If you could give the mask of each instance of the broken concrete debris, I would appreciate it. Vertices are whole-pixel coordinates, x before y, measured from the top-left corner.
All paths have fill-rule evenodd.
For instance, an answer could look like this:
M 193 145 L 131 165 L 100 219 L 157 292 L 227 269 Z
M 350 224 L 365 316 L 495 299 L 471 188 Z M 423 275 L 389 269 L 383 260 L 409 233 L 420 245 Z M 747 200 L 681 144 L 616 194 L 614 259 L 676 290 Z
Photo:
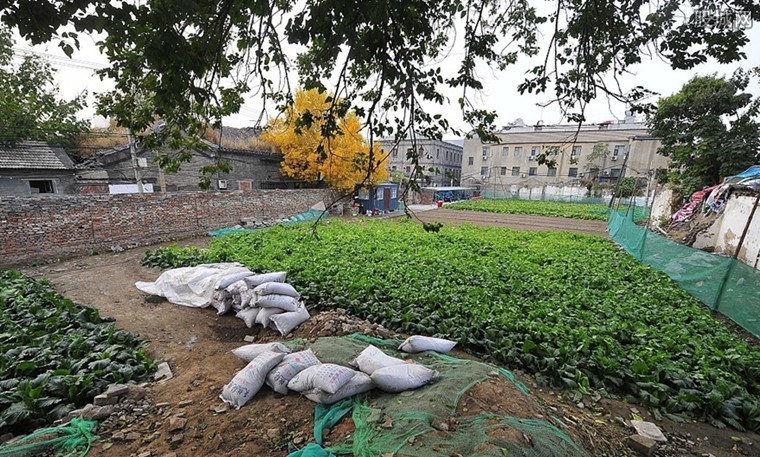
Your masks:
M 667 439 L 659 428 L 654 423 L 637 420 L 631 420 L 630 422 L 632 427 L 636 430 L 637 434 L 653 440 L 659 442 L 667 442 Z
M 163 362 L 158 365 L 157 370 L 154 376 L 154 380 L 158 382 L 159 381 L 165 381 L 173 378 L 173 374 L 167 362 Z
M 629 447 L 641 455 L 645 457 L 651 457 L 654 453 L 657 447 L 657 441 L 641 435 L 632 435 L 627 439 L 627 443 Z

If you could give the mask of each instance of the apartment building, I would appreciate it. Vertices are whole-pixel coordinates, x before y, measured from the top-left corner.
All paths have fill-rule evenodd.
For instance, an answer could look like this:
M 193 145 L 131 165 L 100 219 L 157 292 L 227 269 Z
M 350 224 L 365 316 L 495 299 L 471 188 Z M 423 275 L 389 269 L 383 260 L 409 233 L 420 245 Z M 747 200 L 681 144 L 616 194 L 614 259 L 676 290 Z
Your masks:
M 477 138 L 465 140 L 462 167 L 462 185 L 477 185 L 482 188 L 523 185 L 528 181 L 532 184 L 572 185 L 585 181 L 593 181 L 615 183 L 621 175 L 625 158 L 628 153 L 625 176 L 646 176 L 648 171 L 668 167 L 668 159 L 656 153 L 661 141 L 649 134 L 645 124 L 628 115 L 624 121 L 587 124 L 544 125 L 540 122 L 533 126 L 525 125 L 520 119 L 497 132 L 499 143 L 483 143 Z M 537 159 L 540 153 L 546 153 L 548 158 L 556 162 L 555 166 L 539 165 Z M 598 145 L 597 152 L 593 148 Z
M 417 139 L 415 143 L 419 154 L 420 164 L 424 171 L 423 185 L 434 186 L 450 186 L 459 184 L 462 172 L 462 146 L 450 142 L 428 139 Z M 385 139 L 378 142 L 381 146 L 385 154 L 389 155 L 387 166 L 390 173 L 399 172 L 408 177 L 412 174 L 412 163 L 407 157 L 408 152 L 413 146 L 412 139 L 404 139 L 397 144 L 391 139 Z M 432 168 L 438 171 L 428 171 Z

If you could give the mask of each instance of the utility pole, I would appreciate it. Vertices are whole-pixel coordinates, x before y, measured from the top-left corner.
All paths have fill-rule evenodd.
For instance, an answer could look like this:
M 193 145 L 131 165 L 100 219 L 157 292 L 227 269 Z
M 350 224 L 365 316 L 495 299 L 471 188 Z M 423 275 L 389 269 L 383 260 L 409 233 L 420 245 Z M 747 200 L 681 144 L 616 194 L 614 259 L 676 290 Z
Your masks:
M 132 166 L 134 171 L 136 183 L 137 183 L 138 191 L 141 195 L 144 191 L 142 180 L 138 168 L 137 158 L 134 141 L 134 138 L 130 129 L 128 132 L 128 138 L 131 158 Z

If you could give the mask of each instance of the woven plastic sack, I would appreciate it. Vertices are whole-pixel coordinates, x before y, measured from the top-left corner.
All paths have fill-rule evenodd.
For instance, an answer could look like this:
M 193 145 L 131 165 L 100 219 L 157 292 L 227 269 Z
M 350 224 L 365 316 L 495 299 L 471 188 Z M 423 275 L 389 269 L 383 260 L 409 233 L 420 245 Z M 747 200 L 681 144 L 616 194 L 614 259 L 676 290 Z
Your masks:
M 228 312 L 232 309 L 232 297 L 230 293 L 225 289 L 221 289 L 214 292 L 210 305 L 217 310 L 217 315 L 222 315 Z
M 399 346 L 399 350 L 409 353 L 416 353 L 426 351 L 433 351 L 441 353 L 448 353 L 457 343 L 457 342 L 444 339 L 416 335 L 408 338 Z
M 273 273 L 268 273 L 249 276 L 244 279 L 250 288 L 254 288 L 264 283 L 271 282 L 285 282 L 287 273 L 285 272 L 275 272 Z
M 300 295 L 292 285 L 286 283 L 276 282 L 268 282 L 258 286 L 253 289 L 254 293 L 258 296 L 271 295 L 273 294 L 278 295 L 284 295 L 296 298 L 296 299 L 300 298 Z
M 225 402 L 238 409 L 246 404 L 261 388 L 264 385 L 267 374 L 273 368 L 284 358 L 285 354 L 280 352 L 266 351 L 258 356 L 234 376 L 231 382 L 224 387 L 220 398 Z
M 298 310 L 299 305 L 299 300 L 293 297 L 285 295 L 277 295 L 273 294 L 260 296 L 255 293 L 255 297 L 254 305 L 263 308 L 278 308 L 284 311 L 291 312 Z
M 356 375 L 357 371 L 350 368 L 330 363 L 326 363 L 307 368 L 296 375 L 288 384 L 288 389 L 300 392 L 310 391 L 314 389 L 318 389 L 331 394 L 335 393 Z
M 395 393 L 418 388 L 426 384 L 438 376 L 438 372 L 417 364 L 404 364 L 400 365 L 395 365 L 375 370 L 370 377 L 377 387 L 383 391 Z
M 286 354 L 290 353 L 291 349 L 281 343 L 274 342 L 276 343 L 254 344 L 245 345 L 231 351 L 233 354 L 247 362 L 253 361 L 256 357 L 265 352 L 270 351 Z
M 320 363 L 315 354 L 309 349 L 286 355 L 280 363 L 273 369 L 268 374 L 266 378 L 266 384 L 276 392 L 284 395 L 288 393 L 288 382 L 300 372 L 309 367 L 317 365 Z
M 255 320 L 258 314 L 261 309 L 259 308 L 245 308 L 237 311 L 236 316 L 237 317 L 244 321 L 245 325 L 249 328 L 252 328 L 255 323 Z
M 307 398 L 317 403 L 326 404 L 332 404 L 349 397 L 370 391 L 374 386 L 372 379 L 366 374 L 358 371 L 346 384 L 339 389 L 334 394 L 330 394 L 319 389 L 315 389 L 310 392 L 303 393 Z
M 259 312 L 256 317 L 256 323 L 260 324 L 264 327 L 270 327 L 270 318 L 276 314 L 279 314 L 285 312 L 279 308 L 262 308 Z
M 406 363 L 404 360 L 389 356 L 373 345 L 370 345 L 360 353 L 350 364 L 359 368 L 359 370 L 369 375 L 378 369 Z
M 269 319 L 271 324 L 283 337 L 301 324 L 309 319 L 310 315 L 308 311 L 302 303 L 300 303 L 298 309 L 293 312 L 288 312 L 272 315 Z
M 227 276 L 223 277 L 217 281 L 214 287 L 215 290 L 225 289 L 232 284 L 254 274 L 249 271 L 244 271 L 231 274 Z

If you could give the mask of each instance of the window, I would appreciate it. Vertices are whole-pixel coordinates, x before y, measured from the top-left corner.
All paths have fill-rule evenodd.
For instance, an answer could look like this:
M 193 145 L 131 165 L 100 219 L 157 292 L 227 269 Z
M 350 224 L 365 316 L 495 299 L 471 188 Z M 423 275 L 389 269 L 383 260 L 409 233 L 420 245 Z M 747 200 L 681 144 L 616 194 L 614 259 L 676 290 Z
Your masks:
M 500 170 L 500 174 L 502 175 L 506 175 L 507 171 L 507 167 L 501 167 Z
M 391 168 L 392 171 L 396 171 L 397 170 L 397 166 L 393 165 Z
M 520 157 L 522 152 L 522 147 L 515 147 L 514 150 L 514 156 L 516 157 Z
M 511 175 L 514 176 L 519 176 L 520 172 L 520 167 L 518 166 L 516 167 L 512 167 L 512 170 Z
M 474 157 L 468 157 L 468 165 L 474 165 Z
M 410 148 L 407 148 L 407 153 L 406 158 L 408 159 L 413 157 L 414 155 L 414 150 L 412 147 L 408 147 Z
M 398 198 L 397 197 L 398 188 L 394 186 L 395 187 L 391 187 L 391 191 L 390 196 L 392 199 Z
M 399 157 L 398 156 L 398 149 L 394 147 L 391 154 L 393 158 Z
M 552 177 L 556 176 L 557 172 L 557 168 L 555 167 L 549 167 L 548 169 L 547 176 Z
M 376 191 L 376 198 L 377 200 L 381 200 L 383 199 L 384 189 L 382 188 L 377 188 Z
M 582 146 L 573 146 L 572 148 L 571 157 L 577 157 L 581 155 L 582 150 Z
M 440 157 L 440 149 L 436 149 L 436 159 L 439 159 Z M 448 157 L 448 152 L 447 155 Z
M 531 147 L 531 151 L 530 155 L 533 157 L 537 156 L 540 152 L 540 147 L 536 146 L 532 146 L 534 147 Z
M 482 155 L 484 158 L 489 156 L 490 154 L 490 147 L 486 146 L 485 145 L 482 149 Z
M 614 148 L 612 156 L 614 161 L 615 160 L 619 157 L 619 156 L 624 155 L 625 149 L 625 145 L 616 145 Z
M 578 173 L 578 169 L 577 167 L 573 167 L 568 169 L 568 176 L 571 177 L 577 177 Z
M 529 171 L 528 175 L 531 176 L 536 176 L 537 174 L 537 167 L 529 167 Z
M 411 171 L 411 167 L 410 166 L 406 166 L 405 168 L 405 172 L 408 173 L 412 172 Z
M 489 171 L 488 167 L 481 167 L 481 171 L 480 174 L 485 177 L 489 175 Z
M 610 177 L 616 178 L 621 176 L 621 169 L 619 168 L 614 168 L 610 170 Z
M 360 199 L 365 200 L 369 199 L 369 193 L 367 189 L 360 189 L 358 193 L 359 200 Z
M 32 194 L 55 193 L 54 185 L 52 180 L 30 180 L 29 183 L 30 189 Z
M 509 152 L 509 147 L 502 147 L 502 154 L 501 152 L 502 157 L 507 157 Z

